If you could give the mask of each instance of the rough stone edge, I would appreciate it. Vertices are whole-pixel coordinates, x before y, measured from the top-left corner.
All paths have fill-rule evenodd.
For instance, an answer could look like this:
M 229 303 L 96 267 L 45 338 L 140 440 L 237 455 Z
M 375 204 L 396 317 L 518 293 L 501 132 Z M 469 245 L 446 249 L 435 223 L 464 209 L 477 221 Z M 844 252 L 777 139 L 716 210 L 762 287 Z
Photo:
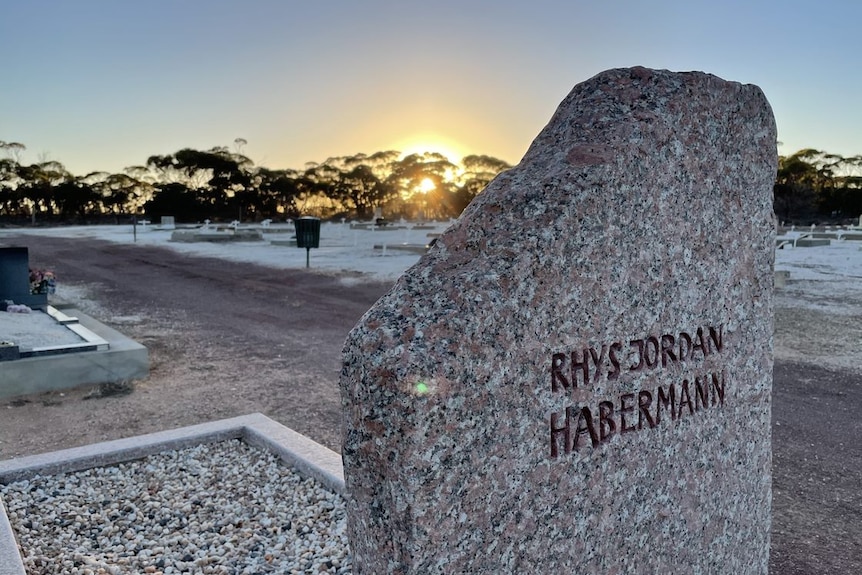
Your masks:
M 31 456 L 0 461 L 0 483 L 7 483 L 30 478 L 38 474 L 54 474 L 77 471 L 139 459 L 157 453 L 231 439 L 240 439 L 250 445 L 273 453 L 303 476 L 313 478 L 340 495 L 345 495 L 342 465 L 340 455 L 260 413 L 253 414 L 175 429 Z M 26 575 L 15 537 L 0 496 L 0 575 Z

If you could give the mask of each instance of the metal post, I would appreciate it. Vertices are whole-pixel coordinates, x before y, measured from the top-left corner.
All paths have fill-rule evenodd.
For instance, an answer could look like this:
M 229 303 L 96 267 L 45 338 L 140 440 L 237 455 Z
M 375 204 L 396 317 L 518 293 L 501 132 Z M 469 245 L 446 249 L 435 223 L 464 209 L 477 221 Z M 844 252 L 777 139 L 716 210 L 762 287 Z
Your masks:
M 307 250 L 306 267 L 309 268 L 309 261 L 310 251 L 310 247 L 307 247 L 306 250 Z

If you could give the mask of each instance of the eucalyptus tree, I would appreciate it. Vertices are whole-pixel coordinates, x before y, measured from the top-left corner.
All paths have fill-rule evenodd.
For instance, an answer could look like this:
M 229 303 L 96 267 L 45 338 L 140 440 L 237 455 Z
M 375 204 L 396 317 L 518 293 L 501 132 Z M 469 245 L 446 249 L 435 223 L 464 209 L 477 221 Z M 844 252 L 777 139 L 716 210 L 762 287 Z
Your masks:
M 151 197 L 153 188 L 152 184 L 138 179 L 127 173 L 93 172 L 78 179 L 91 186 L 98 195 L 102 211 L 118 217 L 123 215 L 136 213 L 143 203 Z
M 53 200 L 57 207 L 59 217 L 64 221 L 84 220 L 89 216 L 101 214 L 101 196 L 95 187 L 84 178 L 71 177 L 53 186 L 52 192 Z
M 335 190 L 335 196 L 345 209 L 353 212 L 358 219 L 367 219 L 374 214 L 374 207 L 385 205 L 393 199 L 396 194 L 396 189 L 390 181 L 378 177 L 371 166 L 364 164 L 357 164 L 351 170 L 340 173 Z
M 330 164 L 309 162 L 299 174 L 295 181 L 297 192 L 295 199 L 297 215 L 311 215 L 321 217 L 330 217 L 339 211 L 339 204 L 335 198 L 335 185 L 340 171 Z
M 153 196 L 143 204 L 143 210 L 149 217 L 157 217 L 169 215 L 176 217 L 180 221 L 195 221 L 208 218 L 207 207 L 202 204 L 198 190 L 193 189 L 180 182 L 155 183 Z
M 400 154 L 396 151 L 384 151 L 369 155 L 361 153 L 355 155 L 329 158 L 320 167 L 319 172 L 329 179 L 330 185 L 328 192 L 333 200 L 339 203 L 342 213 L 351 213 L 360 219 L 367 219 L 372 215 L 375 207 L 385 205 L 397 196 L 397 190 L 389 178 L 394 163 Z
M 30 201 L 32 208 L 32 215 L 34 219 L 39 214 L 44 212 L 49 218 L 53 218 L 58 210 L 54 191 L 55 187 L 73 178 L 61 163 L 57 161 L 46 161 L 26 166 L 18 165 L 18 176 L 20 180 L 18 187 L 23 198 Z
M 455 194 L 457 199 L 457 210 L 459 214 L 499 173 L 512 168 L 507 162 L 488 155 L 469 155 L 462 158 L 461 163 L 461 173 L 459 179 L 460 184 Z
M 862 211 L 862 156 L 843 157 L 839 155 L 812 149 L 803 149 L 789 156 L 780 156 L 774 190 L 774 211 L 779 218 L 785 221 L 796 221 L 829 218 L 856 218 Z
M 414 204 L 414 211 L 421 206 L 422 211 L 429 217 L 453 217 L 459 215 L 454 199 L 453 193 L 456 189 L 454 179 L 457 174 L 458 167 L 442 154 L 434 152 L 427 152 L 419 154 L 410 154 L 393 163 L 389 181 L 408 204 Z
M 261 214 L 269 218 L 276 218 L 280 216 L 298 216 L 297 197 L 300 192 L 297 182 L 299 175 L 295 170 L 274 170 L 262 167 L 258 167 L 255 171 L 253 177 L 258 196 L 258 201 L 261 208 Z
M 818 206 L 823 214 L 835 218 L 857 218 L 862 212 L 862 156 L 844 157 L 831 154 L 829 156 L 832 161 L 829 167 L 830 171 L 830 176 L 826 184 L 817 190 L 818 200 Z
M 178 183 L 189 189 L 201 189 L 208 183 L 212 176 L 210 171 L 188 163 L 189 155 L 184 152 L 194 152 L 193 150 L 185 149 L 174 154 L 160 155 L 154 155 L 149 157 L 146 162 L 146 168 L 152 175 L 153 181 L 161 184 Z
M 7 142 L 0 140 L 0 149 L 9 159 L 13 160 L 16 164 L 20 164 L 23 153 L 26 149 L 26 145 L 16 142 Z
M 9 216 L 22 216 L 26 210 L 24 203 L 24 199 L 18 187 L 20 180 L 18 173 L 19 166 L 17 162 L 10 158 L 2 158 L 0 161 L 0 215 Z
M 180 184 L 187 190 L 194 190 L 198 195 L 198 202 L 200 209 L 199 217 L 232 217 L 237 209 L 241 211 L 254 201 L 248 197 L 248 192 L 253 191 L 252 170 L 253 164 L 251 160 L 239 154 L 231 153 L 226 147 L 216 147 L 205 151 L 184 148 L 173 154 L 161 156 L 151 156 L 147 161 L 147 167 L 156 174 L 157 181 L 161 184 L 173 183 Z M 170 188 L 173 197 L 180 200 L 185 194 L 177 195 L 177 187 Z M 157 186 L 156 194 L 165 192 L 164 186 Z M 186 203 L 182 203 L 184 209 L 189 207 Z
M 20 174 L 20 159 L 21 153 L 26 147 L 22 144 L 12 142 L 10 143 L 0 140 L 0 150 L 4 157 L 0 158 L 0 214 L 7 216 L 22 216 L 26 210 L 23 197 L 18 187 L 21 181 Z

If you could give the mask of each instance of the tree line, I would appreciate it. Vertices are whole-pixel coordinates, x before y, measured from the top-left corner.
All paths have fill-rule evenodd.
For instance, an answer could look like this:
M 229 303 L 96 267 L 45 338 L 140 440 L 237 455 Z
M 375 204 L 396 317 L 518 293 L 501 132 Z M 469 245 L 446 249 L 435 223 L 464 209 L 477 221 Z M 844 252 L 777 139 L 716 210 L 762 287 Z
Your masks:
M 467 155 L 457 165 L 440 153 L 428 152 L 403 156 L 397 150 L 330 158 L 320 163 L 307 163 L 303 169 L 272 169 L 256 165 L 241 152 L 246 140 L 237 138 L 232 149 L 217 146 L 208 150 L 182 149 L 172 154 L 150 156 L 144 165 L 128 167 L 120 173 L 94 172 L 80 176 L 73 175 L 58 161 L 23 162 L 24 144 L 0 141 L 0 218 L 6 221 L 57 222 L 127 221 L 132 214 L 153 218 L 172 214 L 179 221 L 227 220 L 258 221 L 265 219 L 279 220 L 304 215 L 332 218 L 370 219 L 379 206 L 387 218 L 456 218 L 464 208 L 497 174 L 511 167 L 505 161 L 486 155 Z M 793 223 L 848 220 L 862 215 L 862 156 L 846 157 L 806 148 L 788 156 L 779 156 L 774 192 L 774 211 L 781 222 Z
M 839 222 L 857 218 L 862 214 L 862 155 L 846 157 L 812 149 L 803 149 L 789 156 L 779 156 L 777 177 L 774 189 L 774 210 L 779 220 L 786 223 L 807 224 L 826 220 Z
M 307 163 L 303 169 L 272 169 L 256 165 L 241 152 L 246 140 L 236 139 L 232 150 L 222 146 L 204 150 L 185 148 L 171 154 L 150 156 L 144 165 L 128 167 L 120 173 L 94 172 L 80 176 L 72 175 L 59 161 L 22 162 L 24 144 L 0 141 L 0 218 L 9 221 L 70 222 L 127 221 L 133 214 L 153 218 L 172 214 L 178 221 L 229 220 L 254 221 L 283 219 L 307 215 L 329 218 L 371 219 L 379 206 L 387 218 L 454 218 L 498 173 L 511 167 L 505 161 L 486 155 L 467 155 L 456 164 L 442 154 L 429 152 L 405 155 L 395 150 L 330 158 L 320 163 Z

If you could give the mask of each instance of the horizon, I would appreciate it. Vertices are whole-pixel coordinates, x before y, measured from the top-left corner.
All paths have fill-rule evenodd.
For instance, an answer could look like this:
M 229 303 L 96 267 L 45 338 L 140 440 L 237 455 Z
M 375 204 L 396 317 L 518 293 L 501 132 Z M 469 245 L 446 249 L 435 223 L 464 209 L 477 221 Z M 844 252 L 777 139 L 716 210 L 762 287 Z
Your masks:
M 240 4 L 227 0 L 117 3 L 106 0 L 40 0 L 7 6 L 0 27 L 0 46 L 8 56 L 4 79 L 11 88 L 0 92 L 0 140 L 26 145 L 22 163 L 56 160 L 77 176 L 100 170 L 114 173 L 184 148 L 206 150 L 245 139 L 244 153 L 258 166 L 294 169 L 329 158 L 388 150 L 439 152 L 453 160 L 472 154 L 490 155 L 515 166 L 573 86 L 605 70 L 636 65 L 681 71 L 701 70 L 728 80 L 757 84 L 771 103 L 778 126 L 779 153 L 786 156 L 807 147 L 845 156 L 861 154 L 862 113 L 856 103 L 862 78 L 852 73 L 861 42 L 854 28 L 862 7 L 831 0 L 813 13 L 773 0 L 755 5 L 736 0 L 718 6 L 674 0 L 664 0 L 647 7 L 629 0 L 611 6 L 541 0 L 531 4 L 479 1 L 466 5 L 450 0 L 427 6 L 372 0 L 359 6 L 326 0 L 313 4 L 263 0 Z

